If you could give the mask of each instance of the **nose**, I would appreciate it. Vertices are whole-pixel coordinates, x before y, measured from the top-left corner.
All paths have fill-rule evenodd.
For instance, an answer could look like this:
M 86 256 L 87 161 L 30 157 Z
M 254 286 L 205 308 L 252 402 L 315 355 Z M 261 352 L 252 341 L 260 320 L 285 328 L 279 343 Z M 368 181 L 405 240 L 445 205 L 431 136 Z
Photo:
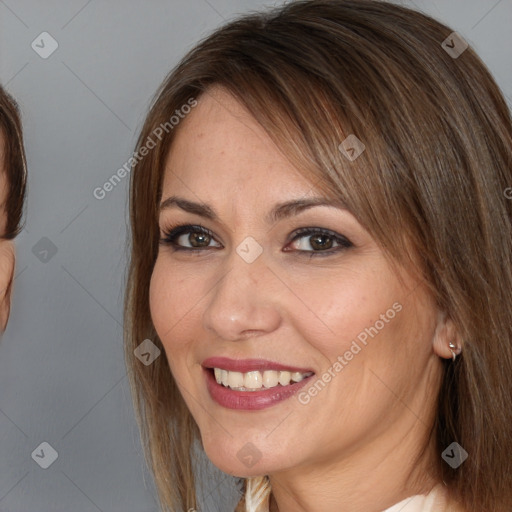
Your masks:
M 268 267 L 262 254 L 255 261 L 248 263 L 234 251 L 227 259 L 220 278 L 210 295 L 210 299 L 203 314 L 203 325 L 205 329 L 214 333 L 217 338 L 232 341 L 241 340 L 256 334 L 270 333 L 279 327 L 281 320 L 278 304 L 280 282 Z

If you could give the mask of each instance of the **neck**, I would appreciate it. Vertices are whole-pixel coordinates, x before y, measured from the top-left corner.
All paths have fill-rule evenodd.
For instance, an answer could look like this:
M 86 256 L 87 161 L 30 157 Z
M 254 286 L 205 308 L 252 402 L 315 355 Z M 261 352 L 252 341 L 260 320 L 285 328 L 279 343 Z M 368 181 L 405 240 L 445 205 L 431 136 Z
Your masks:
M 330 454 L 329 459 L 313 463 L 269 476 L 272 489 L 270 512 L 340 512 L 340 504 L 345 512 L 380 512 L 409 497 L 418 494 L 426 494 L 439 482 L 432 471 L 436 454 L 434 437 L 429 439 L 424 423 L 409 412 L 400 428 L 388 431 L 371 442 L 353 450 L 349 453 Z M 421 447 L 428 446 L 422 453 Z M 417 441 L 423 439 L 422 443 Z

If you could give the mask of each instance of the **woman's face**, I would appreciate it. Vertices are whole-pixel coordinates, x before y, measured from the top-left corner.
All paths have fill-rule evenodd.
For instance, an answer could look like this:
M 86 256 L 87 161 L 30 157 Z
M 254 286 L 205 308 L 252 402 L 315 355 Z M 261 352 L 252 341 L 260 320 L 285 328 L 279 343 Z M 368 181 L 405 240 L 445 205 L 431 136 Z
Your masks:
M 200 98 L 198 105 L 182 123 L 166 163 L 160 220 L 162 240 L 174 226 L 203 225 L 212 235 L 204 234 L 195 227 L 185 229 L 171 237 L 176 245 L 161 243 L 151 281 L 150 304 L 152 318 L 180 391 L 200 429 L 203 445 L 211 461 L 225 472 L 240 476 L 271 474 L 300 467 L 304 469 L 370 455 L 375 457 L 407 442 L 407 460 L 419 449 L 431 423 L 441 364 L 432 347 L 445 331 L 423 283 L 403 273 L 402 280 L 394 273 L 379 246 L 351 213 L 338 204 L 301 207 L 301 203 L 323 198 L 312 185 L 296 171 L 252 117 L 222 88 L 214 88 Z M 247 390 L 233 390 L 216 382 L 212 365 L 228 385 Z M 300 206 L 280 206 L 298 201 Z
M 0 334 L 5 329 L 9 315 L 10 307 L 10 286 L 13 276 L 15 260 L 14 247 L 12 241 L 2 239 L 1 236 L 5 235 L 7 224 L 7 219 L 6 204 L 8 200 L 8 184 L 7 175 L 5 167 L 5 156 L 4 137 L 0 131 Z

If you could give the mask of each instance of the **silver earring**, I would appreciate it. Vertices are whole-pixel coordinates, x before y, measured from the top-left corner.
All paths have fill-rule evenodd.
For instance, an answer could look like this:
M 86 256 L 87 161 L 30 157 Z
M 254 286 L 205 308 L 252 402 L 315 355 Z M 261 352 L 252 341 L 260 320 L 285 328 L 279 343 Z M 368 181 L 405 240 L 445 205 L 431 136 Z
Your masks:
M 452 355 L 452 360 L 455 361 L 458 354 L 460 354 L 461 350 L 461 348 L 452 342 L 449 343 L 449 348 Z

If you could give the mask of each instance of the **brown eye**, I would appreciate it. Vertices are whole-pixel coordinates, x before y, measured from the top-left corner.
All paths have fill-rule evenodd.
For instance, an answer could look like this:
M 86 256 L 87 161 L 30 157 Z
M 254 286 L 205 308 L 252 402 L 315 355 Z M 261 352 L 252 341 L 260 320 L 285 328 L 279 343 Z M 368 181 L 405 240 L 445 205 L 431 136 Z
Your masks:
M 188 236 L 188 240 L 192 247 L 205 247 L 209 245 L 211 238 L 209 235 L 202 232 L 191 232 Z M 179 240 L 186 237 L 186 235 L 182 235 L 177 239 L 179 244 Z
M 212 233 L 207 229 L 202 226 L 186 225 L 182 225 L 166 231 L 161 241 L 162 244 L 173 246 L 175 250 L 199 250 L 214 247 L 221 247 L 215 240 Z M 217 245 L 209 245 L 213 242 L 217 243 Z
M 332 248 L 333 244 L 333 240 L 327 235 L 318 235 L 310 237 L 310 244 L 313 249 L 319 250 Z
M 300 253 L 309 253 L 310 256 L 321 253 L 327 255 L 354 246 L 345 236 L 320 228 L 305 228 L 296 232 L 291 244 Z

